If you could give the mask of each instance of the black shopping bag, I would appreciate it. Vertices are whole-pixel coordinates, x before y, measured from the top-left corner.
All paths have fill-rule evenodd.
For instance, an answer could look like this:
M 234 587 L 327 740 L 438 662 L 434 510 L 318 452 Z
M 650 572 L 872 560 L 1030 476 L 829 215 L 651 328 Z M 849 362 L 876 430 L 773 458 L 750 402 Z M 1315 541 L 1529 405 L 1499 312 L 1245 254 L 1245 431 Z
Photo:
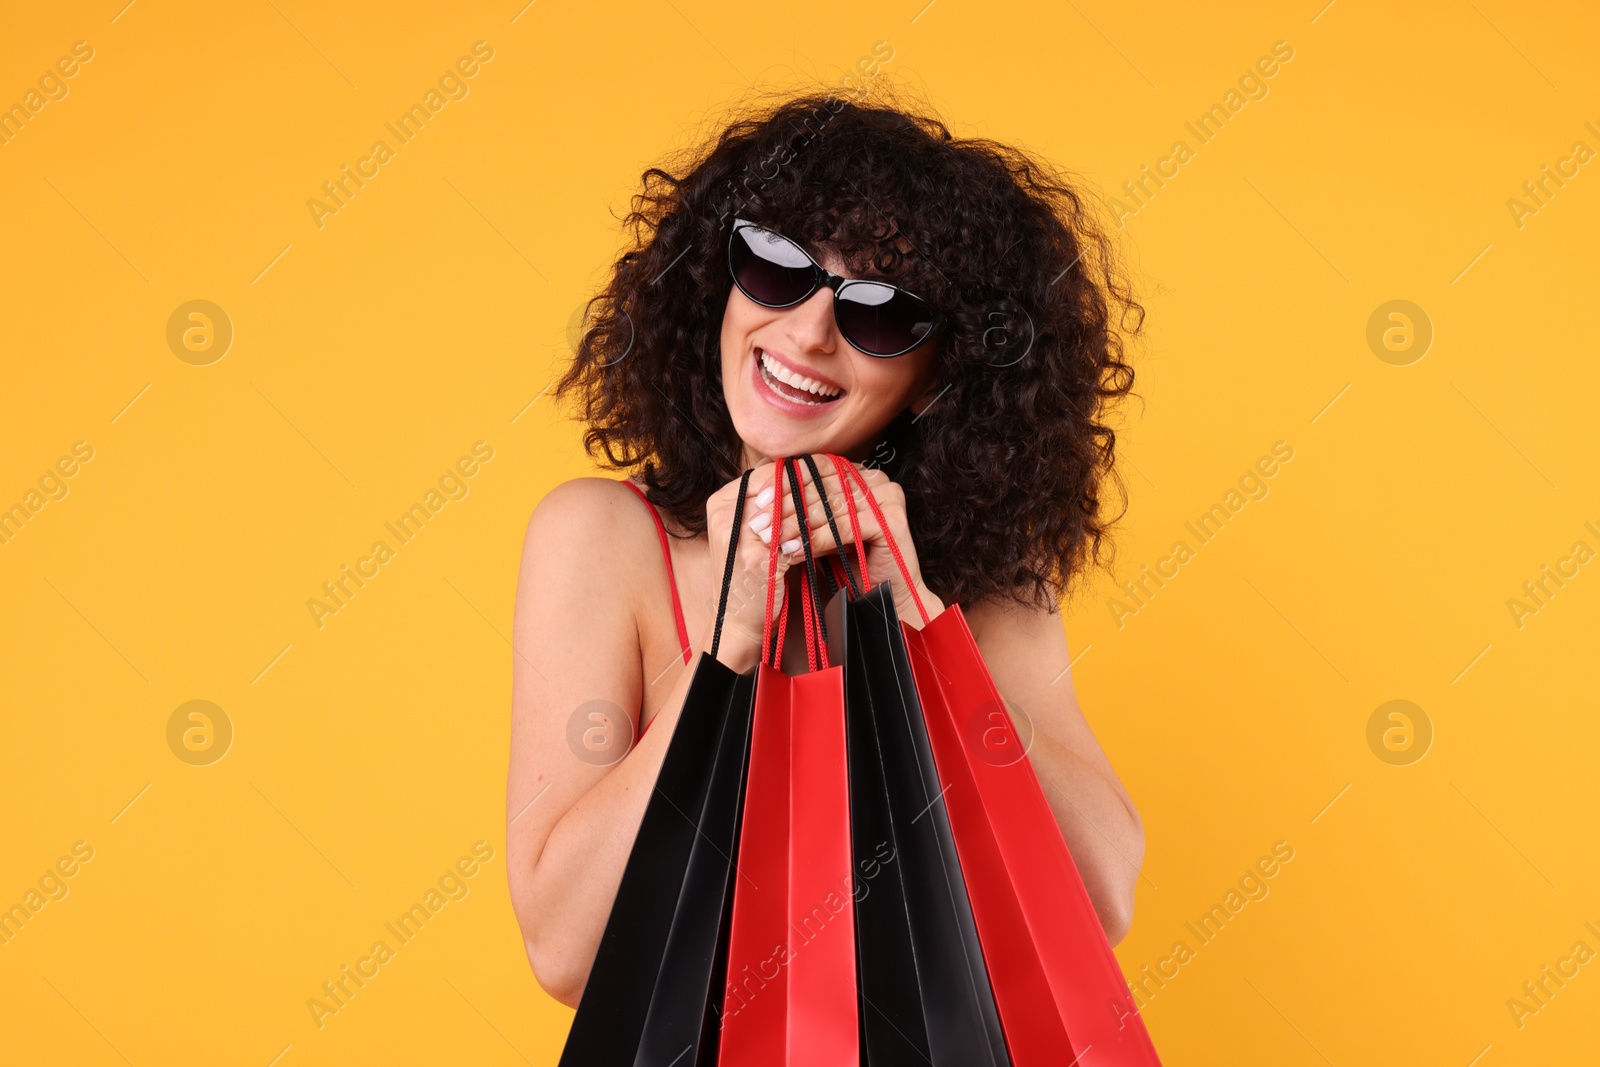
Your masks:
M 863 1064 L 931 1063 L 937 1067 L 999 1067 L 1011 1064 L 959 861 L 890 583 L 884 581 L 858 597 L 848 592 L 842 611 L 853 852 L 856 859 L 859 1005 Z
M 755 692 L 755 672 L 739 675 L 716 659 L 715 639 L 710 652 L 700 657 L 620 883 L 613 906 L 559 1063 L 563 1067 L 703 1067 L 716 1063 L 731 904 Z M 718 636 L 725 611 L 750 471 L 741 482 L 717 620 Z

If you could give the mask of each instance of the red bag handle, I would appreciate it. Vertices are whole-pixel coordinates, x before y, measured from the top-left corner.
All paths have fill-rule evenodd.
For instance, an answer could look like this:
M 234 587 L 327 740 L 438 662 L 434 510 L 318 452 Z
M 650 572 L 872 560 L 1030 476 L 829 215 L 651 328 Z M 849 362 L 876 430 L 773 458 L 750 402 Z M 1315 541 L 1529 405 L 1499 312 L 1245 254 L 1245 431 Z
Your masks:
M 790 457 L 785 463 L 792 466 L 791 489 L 796 511 L 805 560 L 805 573 L 802 585 L 802 616 L 805 623 L 807 642 L 808 665 L 811 671 L 827 668 L 826 633 L 819 609 L 820 592 L 817 585 L 817 567 L 811 542 L 804 491 L 804 484 L 799 472 L 799 459 Z
M 879 525 L 880 530 L 906 582 L 924 625 L 931 621 L 910 574 L 900 549 L 889 530 L 878 503 L 860 471 L 852 464 L 846 464 L 844 472 L 853 477 L 860 487 Z
M 816 601 L 815 584 L 815 563 L 811 550 L 808 527 L 804 520 L 805 512 L 803 484 L 798 474 L 798 459 L 784 458 L 774 462 L 773 496 L 766 605 L 763 633 L 764 662 L 776 669 L 781 668 L 782 651 L 786 633 L 787 611 L 780 610 L 776 630 L 776 642 L 773 641 L 773 618 L 781 537 L 781 520 L 785 474 L 790 476 L 789 490 L 795 498 L 806 557 L 806 580 L 801 583 L 801 611 L 806 633 L 808 668 L 814 671 L 828 666 L 825 632 Z M 796 464 L 792 473 L 789 464 Z
M 848 520 L 857 557 L 859 578 L 862 594 L 871 589 L 871 581 L 867 571 L 866 552 L 861 536 L 858 513 L 849 479 L 846 473 L 846 468 L 851 466 L 850 461 L 840 456 L 832 454 L 824 454 L 833 465 L 841 483 L 848 513 Z
M 819 632 L 813 623 L 817 616 L 817 610 L 812 596 L 809 582 L 802 582 L 801 600 L 803 617 L 806 630 L 808 666 L 812 672 L 827 667 L 825 646 L 821 643 Z
M 808 664 L 812 671 L 829 667 L 825 632 L 814 586 L 816 563 L 811 551 L 810 532 L 805 518 L 804 487 L 798 472 L 798 460 L 788 457 L 774 461 L 774 488 L 766 608 L 763 630 L 763 645 L 771 666 L 779 669 L 788 613 L 783 611 L 777 622 L 777 641 L 773 642 L 773 612 L 776 595 L 777 563 L 780 552 L 782 494 L 786 475 L 790 478 L 788 487 L 795 500 L 806 560 L 806 580 L 802 582 L 801 597 L 802 619 L 805 624 Z M 860 535 L 859 518 L 851 486 L 852 479 L 860 488 L 902 576 L 924 625 L 931 621 L 899 546 L 890 531 L 873 491 L 858 468 L 848 460 L 833 454 L 825 454 L 839 475 L 843 489 L 864 592 L 871 587 L 866 566 L 866 551 Z
M 776 646 L 772 643 L 773 617 L 780 541 L 782 498 L 781 493 L 784 471 L 783 461 L 774 461 L 773 500 L 770 529 L 772 533 L 769 549 L 769 563 L 762 645 L 764 662 L 770 659 L 772 668 L 781 668 L 781 654 L 785 634 L 787 611 L 783 612 L 778 621 Z

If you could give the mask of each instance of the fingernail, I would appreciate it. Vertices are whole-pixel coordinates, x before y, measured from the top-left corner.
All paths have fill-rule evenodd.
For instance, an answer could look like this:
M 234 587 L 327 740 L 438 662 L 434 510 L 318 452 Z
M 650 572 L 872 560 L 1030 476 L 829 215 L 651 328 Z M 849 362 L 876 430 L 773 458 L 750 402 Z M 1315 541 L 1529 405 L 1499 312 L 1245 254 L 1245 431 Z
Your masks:
M 749 527 L 755 532 L 760 534 L 767 530 L 771 525 L 772 520 L 770 513 L 762 513 L 748 523 Z
M 764 544 L 770 544 L 771 538 L 770 530 L 764 528 L 760 530 L 755 531 L 758 537 L 762 540 Z
M 755 499 L 755 502 L 758 507 L 763 507 L 770 504 L 774 495 L 774 487 L 769 485 L 768 487 L 761 491 Z
M 794 538 L 781 544 L 780 549 L 786 554 L 792 554 L 799 551 L 802 543 L 799 538 Z

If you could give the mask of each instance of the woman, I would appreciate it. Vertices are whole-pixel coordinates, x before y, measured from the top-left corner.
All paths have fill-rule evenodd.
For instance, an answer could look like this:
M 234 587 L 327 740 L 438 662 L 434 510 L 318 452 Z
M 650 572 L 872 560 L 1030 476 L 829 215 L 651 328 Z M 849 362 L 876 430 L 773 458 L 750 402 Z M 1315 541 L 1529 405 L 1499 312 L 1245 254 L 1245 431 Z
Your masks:
M 1102 556 L 1101 482 L 1113 480 L 1113 432 L 1098 419 L 1132 387 L 1122 337 L 1138 330 L 1143 313 L 1115 272 L 1110 244 L 1070 185 L 1036 160 L 988 140 L 955 140 L 941 123 L 898 108 L 818 95 L 780 102 L 733 124 L 674 173 L 652 167 L 628 217 L 634 246 L 616 262 L 557 395 L 577 397 L 588 426 L 585 447 L 634 481 L 583 477 L 558 486 L 541 501 L 528 524 L 516 607 L 514 699 L 507 830 L 511 893 L 538 983 L 561 1003 L 577 1005 L 699 651 L 708 650 L 740 473 L 755 468 L 736 550 L 743 594 L 731 604 L 716 658 L 740 673 L 758 663 L 770 538 L 780 538 L 784 587 L 799 551 L 800 518 L 787 502 L 780 531 L 769 529 L 773 458 L 810 453 L 843 454 L 863 468 L 931 616 L 959 601 L 997 685 L 1012 705 L 1038 775 L 1112 944 L 1127 934 L 1144 843 L 1141 821 L 1075 702 L 1060 603 L 1075 576 Z M 893 580 L 902 620 L 920 621 L 881 532 L 864 507 L 862 534 L 872 581 Z M 797 596 L 778 593 L 790 619 L 784 669 L 806 670 Z M 837 551 L 810 484 L 806 520 L 816 552 Z M 842 510 L 841 486 L 829 463 L 821 487 Z

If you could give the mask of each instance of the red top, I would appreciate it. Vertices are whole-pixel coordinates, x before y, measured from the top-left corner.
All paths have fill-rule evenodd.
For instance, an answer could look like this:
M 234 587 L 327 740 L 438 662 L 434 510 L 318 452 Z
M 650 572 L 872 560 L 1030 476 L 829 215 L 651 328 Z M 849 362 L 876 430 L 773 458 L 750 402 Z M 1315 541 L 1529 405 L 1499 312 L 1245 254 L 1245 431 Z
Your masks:
M 649 509 L 657 530 L 672 597 L 673 610 L 684 661 L 688 665 L 692 660 L 692 651 L 676 585 L 670 552 L 670 544 L 665 527 L 656 508 L 648 499 L 643 491 L 631 481 L 623 480 L 623 484 L 634 491 Z

